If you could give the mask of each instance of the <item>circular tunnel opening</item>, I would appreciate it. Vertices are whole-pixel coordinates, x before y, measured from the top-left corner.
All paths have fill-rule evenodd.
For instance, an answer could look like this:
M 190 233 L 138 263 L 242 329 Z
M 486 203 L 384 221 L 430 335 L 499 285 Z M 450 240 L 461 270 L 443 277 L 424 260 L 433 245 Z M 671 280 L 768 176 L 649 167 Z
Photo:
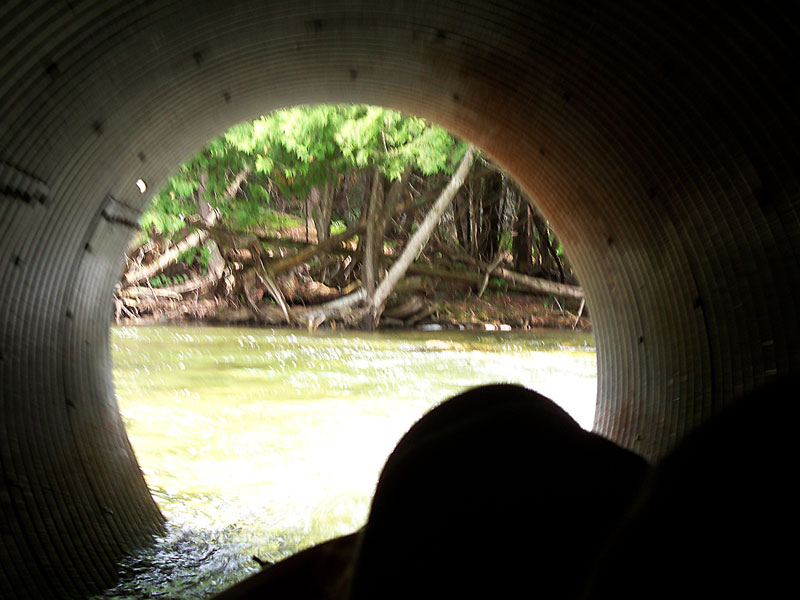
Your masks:
M 148 484 L 167 521 L 167 533 L 154 547 L 122 562 L 122 582 L 106 593 L 113 597 L 146 587 L 150 594 L 209 594 L 258 569 L 257 561 L 273 563 L 307 547 L 357 530 L 364 524 L 378 474 L 397 441 L 416 420 L 445 399 L 471 387 L 500 382 L 518 383 L 552 397 L 588 431 L 594 420 L 596 362 L 584 298 L 558 240 L 518 186 L 486 157 L 479 154 L 412 264 L 391 295 L 378 332 L 363 332 L 349 312 L 328 313 L 310 323 L 304 311 L 345 299 L 363 284 L 370 230 L 362 226 L 371 211 L 385 211 L 377 279 L 380 283 L 407 249 L 453 176 L 461 142 L 431 123 L 386 109 L 354 105 L 325 105 L 289 108 L 233 127 L 182 164 L 155 195 L 125 253 L 125 269 L 115 289 L 115 321 L 110 337 L 117 399 L 125 426 Z M 341 239 L 321 253 L 308 253 L 337 237 Z M 299 285 L 318 294 L 298 294 Z
M 107 337 L 111 290 L 118 277 L 118 256 L 151 192 L 160 187 L 176 164 L 216 133 L 266 110 L 303 102 L 368 102 L 426 116 L 482 147 L 532 193 L 568 248 L 590 300 L 598 351 L 597 432 L 653 460 L 665 456 L 690 431 L 744 393 L 799 368 L 797 292 L 800 288 L 797 148 L 796 31 L 782 4 L 767 2 L 756 11 L 746 3 L 648 3 L 482 2 L 290 3 L 280 9 L 262 2 L 32 2 L 3 4 L 0 94 L 0 248 L 0 375 L 0 595 L 14 597 L 82 597 L 114 581 L 118 559 L 146 542 L 162 521 L 140 474 L 114 402 Z

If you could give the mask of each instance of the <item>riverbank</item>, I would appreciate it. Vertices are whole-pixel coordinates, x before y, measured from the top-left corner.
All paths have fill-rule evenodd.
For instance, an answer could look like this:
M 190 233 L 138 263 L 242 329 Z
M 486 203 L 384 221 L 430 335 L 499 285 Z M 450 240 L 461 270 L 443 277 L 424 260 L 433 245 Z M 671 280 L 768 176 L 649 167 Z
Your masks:
M 445 330 L 450 329 L 473 330 L 511 330 L 526 331 L 539 328 L 591 331 L 591 319 L 586 310 L 581 311 L 579 303 L 554 297 L 536 296 L 511 291 L 490 293 L 480 297 L 466 288 L 448 285 L 445 289 L 435 290 L 424 298 L 418 312 L 408 318 L 393 317 L 391 309 L 401 307 L 397 305 L 390 308 L 379 324 L 379 329 L 412 330 Z M 263 325 L 244 303 L 239 304 L 216 297 L 211 298 L 185 299 L 156 298 L 149 314 L 140 316 L 128 311 L 117 310 L 115 323 L 120 325 L 184 324 L 239 325 Z M 340 321 L 333 320 L 304 328 L 340 329 L 348 327 Z M 273 323 L 272 326 L 296 328 L 305 326 Z
M 363 295 L 363 255 L 354 226 L 320 243 L 312 223 L 307 228 L 291 220 L 297 217 L 276 213 L 273 218 L 284 225 L 245 235 L 216 226 L 190 232 L 177 244 L 158 236 L 143 236 L 128 249 L 125 272 L 114 294 L 116 325 L 165 324 L 266 325 L 272 327 L 350 329 L 370 328 L 371 324 L 359 311 Z M 485 264 L 442 240 L 421 254 L 396 285 L 376 323 L 379 329 L 531 330 L 539 327 L 588 331 L 592 325 L 577 281 L 571 272 L 561 273 L 541 267 L 530 267 L 525 273 L 514 271 L 514 255 L 500 251 L 492 264 Z M 401 253 L 396 244 L 385 243 L 379 259 L 383 269 L 388 269 Z M 201 260 L 197 247 L 204 247 L 208 256 Z

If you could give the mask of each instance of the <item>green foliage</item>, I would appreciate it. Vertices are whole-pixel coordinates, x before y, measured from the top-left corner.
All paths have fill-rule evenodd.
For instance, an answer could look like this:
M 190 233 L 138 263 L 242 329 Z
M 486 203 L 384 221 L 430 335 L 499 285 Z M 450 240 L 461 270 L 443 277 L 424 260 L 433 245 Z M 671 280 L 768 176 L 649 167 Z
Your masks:
M 509 231 L 505 231 L 501 235 L 499 246 L 500 250 L 504 252 L 511 252 L 513 243 L 513 233 Z
M 391 179 L 395 179 L 410 165 L 423 175 L 454 172 L 468 145 L 451 136 L 447 131 L 424 120 L 384 108 L 364 105 L 315 105 L 280 110 L 252 121 L 236 125 L 213 140 L 179 167 L 155 197 L 139 222 L 144 236 L 154 233 L 173 239 L 183 236 L 198 214 L 201 201 L 209 203 L 218 214 L 218 222 L 233 229 L 244 230 L 256 227 L 269 231 L 303 224 L 301 218 L 281 216 L 275 209 L 275 198 L 280 199 L 284 208 L 303 215 L 305 201 L 313 186 L 340 185 L 344 175 L 353 171 L 378 169 Z M 209 257 L 191 250 L 180 258 L 184 264 L 206 271 Z M 334 214 L 333 234 L 344 230 L 353 209 L 347 203 Z M 241 183 L 230 198 L 229 190 L 235 180 Z M 162 279 L 150 285 L 167 285 Z
M 223 135 L 223 139 L 236 151 L 247 157 L 255 173 L 271 180 L 286 197 L 293 195 L 305 196 L 312 186 L 322 184 L 339 173 L 348 169 L 348 165 L 335 141 L 335 133 L 341 122 L 346 107 L 327 105 L 309 106 L 282 110 L 260 118 L 248 124 L 237 125 Z
M 189 279 L 189 274 L 183 273 L 170 277 L 163 273 L 162 273 L 148 280 L 149 285 L 154 288 L 168 287 L 178 285 L 184 283 Z
M 266 229 L 276 231 L 287 228 L 297 227 L 302 225 L 304 221 L 300 218 L 268 209 L 263 211 L 261 223 Z
M 396 179 L 410 164 L 425 175 L 443 172 L 452 173 L 466 150 L 466 144 L 455 139 L 446 130 L 430 124 L 422 118 L 404 115 L 396 111 L 372 106 L 353 106 L 337 132 L 336 139 L 344 156 L 349 159 L 354 168 L 378 167 L 389 179 Z
M 347 227 L 346 223 L 342 220 L 334 220 L 331 224 L 331 234 L 336 235 L 345 231 Z
M 193 206 L 172 191 L 171 180 L 165 187 L 165 190 L 155 195 L 147 211 L 145 211 L 140 220 L 140 228 L 145 236 L 152 231 L 156 232 L 169 237 L 184 229 L 186 217 L 196 212 L 196 206 Z
M 207 272 L 208 267 L 211 254 L 211 250 L 207 244 L 200 244 L 202 245 L 190 248 L 178 257 L 178 261 L 185 264 L 190 267 L 195 267 L 203 274 Z

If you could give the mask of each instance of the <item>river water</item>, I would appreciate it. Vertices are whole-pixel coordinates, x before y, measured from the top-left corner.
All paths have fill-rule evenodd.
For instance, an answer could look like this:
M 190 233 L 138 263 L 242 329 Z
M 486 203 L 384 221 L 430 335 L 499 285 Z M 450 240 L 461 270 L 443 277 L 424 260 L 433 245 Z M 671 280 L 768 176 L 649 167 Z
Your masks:
M 365 522 L 371 495 L 384 461 L 404 432 L 430 408 L 468 387 L 495 382 L 521 383 L 554 399 L 584 427 L 590 429 L 594 412 L 596 364 L 591 334 L 545 330 L 530 332 L 434 332 L 364 333 L 322 331 L 314 333 L 265 329 L 154 326 L 111 328 L 111 342 L 117 400 L 128 433 L 151 491 L 168 521 L 166 535 L 120 566 L 121 583 L 98 598 L 206 598 L 259 569 L 252 556 L 273 562 L 325 539 L 354 531 Z

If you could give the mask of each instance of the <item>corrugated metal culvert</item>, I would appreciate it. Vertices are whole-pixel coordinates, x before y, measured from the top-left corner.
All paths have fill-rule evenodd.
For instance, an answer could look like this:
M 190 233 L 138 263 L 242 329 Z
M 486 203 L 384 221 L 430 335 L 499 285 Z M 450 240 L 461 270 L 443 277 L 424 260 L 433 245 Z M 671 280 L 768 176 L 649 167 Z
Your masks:
M 662 455 L 690 430 L 742 392 L 798 367 L 800 224 L 798 213 L 798 98 L 793 66 L 800 38 L 777 4 L 639 2 L 391 1 L 98 1 L 58 2 L 4 1 L 0 11 L 0 400 L 0 590 L 2 598 L 81 597 L 114 581 L 116 561 L 161 527 L 161 518 L 142 479 L 114 403 L 107 340 L 113 284 L 121 268 L 121 253 L 139 211 L 181 160 L 232 124 L 289 104 L 356 101 L 388 106 L 431 119 L 484 148 L 528 190 L 559 234 L 587 293 L 597 337 L 599 377 L 597 431 L 651 459 Z

